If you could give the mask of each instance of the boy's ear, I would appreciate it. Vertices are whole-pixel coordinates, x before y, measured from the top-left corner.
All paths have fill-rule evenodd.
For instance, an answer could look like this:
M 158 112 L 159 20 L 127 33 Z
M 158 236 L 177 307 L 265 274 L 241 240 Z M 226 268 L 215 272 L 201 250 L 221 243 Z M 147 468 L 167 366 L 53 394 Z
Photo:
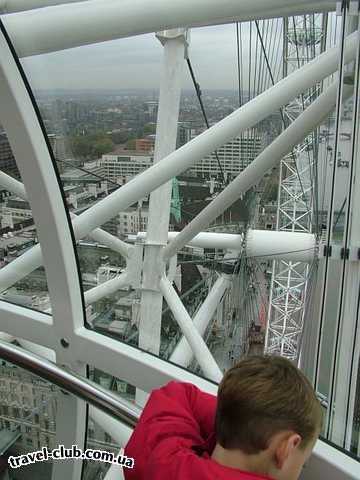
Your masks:
M 280 470 L 283 468 L 284 464 L 301 442 L 301 436 L 296 433 L 288 432 L 280 438 L 276 447 L 274 453 L 276 468 Z

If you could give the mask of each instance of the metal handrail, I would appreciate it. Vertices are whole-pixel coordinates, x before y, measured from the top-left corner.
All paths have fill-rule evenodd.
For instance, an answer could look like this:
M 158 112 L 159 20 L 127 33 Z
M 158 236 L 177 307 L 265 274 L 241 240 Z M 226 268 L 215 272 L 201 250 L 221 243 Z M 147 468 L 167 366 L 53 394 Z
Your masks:
M 29 352 L 10 343 L 0 341 L 0 359 L 8 361 L 56 385 L 67 392 L 83 400 L 130 427 L 134 428 L 141 414 L 141 409 L 127 401 L 116 396 L 107 390 L 93 382 L 80 376 L 69 369 L 61 367 L 39 356 Z

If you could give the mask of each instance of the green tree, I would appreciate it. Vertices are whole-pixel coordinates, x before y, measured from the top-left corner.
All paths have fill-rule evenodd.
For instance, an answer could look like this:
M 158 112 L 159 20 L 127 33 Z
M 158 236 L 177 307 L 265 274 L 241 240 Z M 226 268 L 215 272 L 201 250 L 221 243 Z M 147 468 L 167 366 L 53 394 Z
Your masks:
M 102 132 L 97 132 L 90 135 L 82 135 L 71 137 L 70 142 L 71 150 L 74 156 L 80 159 L 92 159 L 97 158 L 106 153 L 110 152 L 114 148 L 114 144 L 109 136 Z
M 92 153 L 95 157 L 99 157 L 106 153 L 107 153 L 113 150 L 114 146 L 113 142 L 108 138 L 102 138 L 104 139 L 100 139 L 93 144 Z
M 70 140 L 70 144 L 71 150 L 75 157 L 84 158 L 88 158 L 91 154 L 92 148 L 91 141 L 90 143 L 87 136 L 76 136 L 78 137 L 74 137 Z
M 155 134 L 156 130 L 156 124 L 154 123 L 148 123 L 144 125 L 143 131 L 144 135 Z

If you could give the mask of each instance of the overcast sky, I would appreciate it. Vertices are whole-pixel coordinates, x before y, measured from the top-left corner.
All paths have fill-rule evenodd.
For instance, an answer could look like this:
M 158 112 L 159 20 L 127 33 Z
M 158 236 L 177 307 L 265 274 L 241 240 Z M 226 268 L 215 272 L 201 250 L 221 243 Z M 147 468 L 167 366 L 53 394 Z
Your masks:
M 22 62 L 31 84 L 34 89 L 61 88 L 68 89 L 80 89 L 155 88 L 159 86 L 160 71 L 162 56 L 162 46 L 153 34 L 127 38 L 95 45 L 82 47 L 50 54 L 27 58 Z M 201 28 L 191 30 L 191 39 L 190 56 L 197 79 L 203 89 L 237 89 L 237 67 L 236 28 L 234 24 Z M 183 83 L 184 89 L 192 86 L 190 78 L 186 68 L 184 68 Z M 244 44 L 249 42 L 249 28 L 243 24 L 243 32 Z M 249 62 L 247 48 L 243 48 L 243 64 Z

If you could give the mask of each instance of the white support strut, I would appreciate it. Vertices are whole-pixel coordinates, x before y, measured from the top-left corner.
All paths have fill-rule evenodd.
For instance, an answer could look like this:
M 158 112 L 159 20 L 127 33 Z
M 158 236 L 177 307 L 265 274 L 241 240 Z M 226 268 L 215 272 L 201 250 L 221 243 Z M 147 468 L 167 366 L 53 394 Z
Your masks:
M 159 287 L 159 281 L 165 266 L 161 265 L 162 251 L 167 241 L 170 216 L 170 207 L 173 182 L 169 181 L 150 193 L 148 225 L 146 238 L 144 246 L 144 256 L 139 329 L 139 347 L 158 355 L 160 350 L 162 310 L 163 299 Z M 156 132 L 156 137 L 154 157 L 154 165 L 159 163 L 176 149 L 176 143 L 180 103 L 181 89 L 185 52 L 187 45 L 187 32 L 182 29 L 157 33 L 158 38 L 163 45 L 163 59 L 159 98 L 159 105 Z
M 246 245 L 245 249 L 248 257 L 254 257 L 271 258 L 275 256 L 280 259 L 293 261 L 310 262 L 312 261 L 316 252 L 316 236 L 312 234 L 250 229 L 245 236 L 242 234 L 236 234 L 205 232 L 201 232 L 185 245 L 202 248 L 210 248 L 235 251 L 240 252 L 243 248 L 244 237 L 246 239 Z M 168 240 L 172 241 L 182 233 L 178 232 L 168 232 Z M 145 237 L 145 232 L 140 232 L 136 237 L 141 239 Z
M 223 275 L 217 279 L 207 297 L 196 314 L 192 322 L 202 337 L 208 325 L 211 321 L 216 310 L 225 292 L 229 287 L 231 283 L 229 276 Z M 194 354 L 190 346 L 185 337 L 182 337 L 171 355 L 169 360 L 174 363 L 186 367 L 190 364 L 193 358 Z
M 205 342 L 196 327 L 180 299 L 172 286 L 166 277 L 163 277 L 160 281 L 160 288 L 168 305 L 180 327 L 182 332 L 191 348 L 192 351 L 195 357 L 206 377 L 216 382 L 220 382 L 222 378 L 222 372 L 214 359 Z
M 316 254 L 316 239 L 315 235 L 306 233 L 296 232 L 270 231 L 266 230 L 250 230 L 246 234 L 246 257 L 260 257 L 263 259 L 271 259 L 276 258 L 287 261 L 298 262 L 309 262 L 313 261 Z
M 104 297 L 112 295 L 118 291 L 121 288 L 129 284 L 129 278 L 126 272 L 125 272 L 120 275 L 99 285 L 88 290 L 84 294 L 85 304 L 88 305 L 97 301 Z
M 96 241 L 119 253 L 126 258 L 130 256 L 133 249 L 131 245 L 126 244 L 126 243 L 107 232 L 99 228 L 95 228 L 89 235 Z M 12 193 L 25 200 L 28 200 L 26 192 L 23 184 L 19 181 L 4 172 L 0 171 L 0 185 L 7 190 Z M 77 214 L 70 213 L 71 219 L 77 218 Z
M 79 2 L 87 0 L 0 0 L 0 13 L 12 13 L 25 11 L 53 6 Z
M 236 21 L 244 21 L 323 11 L 333 11 L 336 7 L 336 1 L 288 0 L 241 0 L 196 0 L 174 0 L 170 2 L 166 0 L 136 0 L 89 0 L 89 1 L 56 6 L 51 8 L 34 10 L 4 17 L 4 22 L 19 57 L 41 54 L 115 39 L 177 28 L 216 24 L 232 23 Z
M 164 252 L 165 258 L 170 257 L 185 245 L 200 232 L 205 228 L 243 194 L 259 181 L 268 170 L 278 164 L 283 157 L 285 155 L 308 134 L 331 112 L 335 105 L 337 84 L 336 83 L 330 87 L 280 135 L 267 147 L 263 150 L 253 162 L 242 172 L 206 207 L 196 216 L 166 248 Z M 348 95 L 352 93 L 352 88 L 348 86 Z

